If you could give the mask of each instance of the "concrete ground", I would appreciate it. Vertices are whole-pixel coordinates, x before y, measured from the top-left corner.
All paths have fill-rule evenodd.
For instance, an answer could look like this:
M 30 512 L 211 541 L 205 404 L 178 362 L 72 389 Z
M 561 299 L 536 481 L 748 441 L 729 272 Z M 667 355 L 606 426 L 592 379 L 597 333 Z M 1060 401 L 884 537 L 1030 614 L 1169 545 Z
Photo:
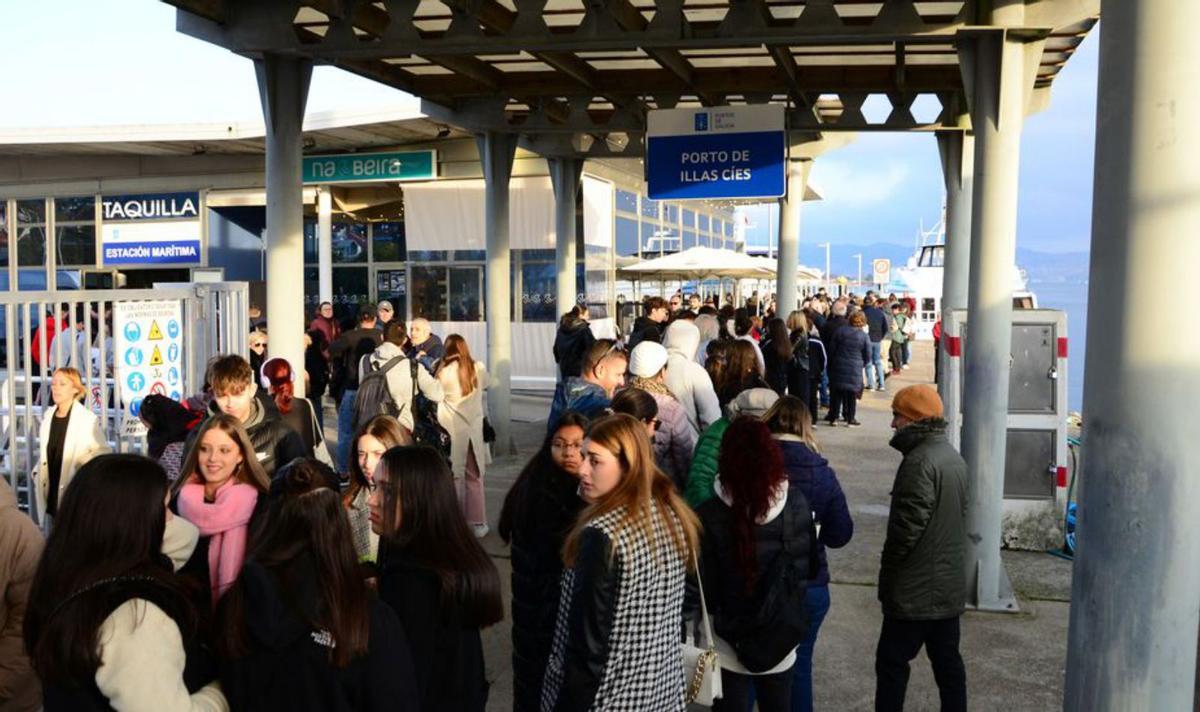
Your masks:
M 822 451 L 837 472 L 855 519 L 855 537 L 844 549 L 829 551 L 832 607 L 820 631 L 814 662 L 815 707 L 819 710 L 864 710 L 872 708 L 874 685 L 874 651 L 882 619 L 876 596 L 876 580 L 888 513 L 890 485 L 901 456 L 890 448 L 890 394 L 869 392 L 860 400 L 858 417 L 865 427 L 853 429 L 820 425 L 817 434 Z M 1036 711 L 1061 708 L 1066 651 L 1071 563 L 1042 553 L 1005 551 L 1004 561 L 1020 600 L 1019 614 L 966 613 L 963 620 L 961 649 L 966 663 L 971 708 L 975 710 Z M 524 463 L 540 445 L 549 408 L 549 396 L 515 396 L 513 430 L 519 455 L 499 456 L 488 469 L 485 481 L 489 520 L 494 526 L 505 494 Z M 499 712 L 511 708 L 510 628 L 507 620 L 484 632 L 484 647 L 492 688 L 488 710 Z M 914 662 L 908 697 L 908 710 L 937 710 L 937 690 L 924 652 Z M 918 343 L 911 368 L 888 382 L 890 392 L 912 383 L 932 381 L 932 347 Z M 510 573 L 508 549 L 493 532 L 483 542 L 499 567 L 507 601 Z

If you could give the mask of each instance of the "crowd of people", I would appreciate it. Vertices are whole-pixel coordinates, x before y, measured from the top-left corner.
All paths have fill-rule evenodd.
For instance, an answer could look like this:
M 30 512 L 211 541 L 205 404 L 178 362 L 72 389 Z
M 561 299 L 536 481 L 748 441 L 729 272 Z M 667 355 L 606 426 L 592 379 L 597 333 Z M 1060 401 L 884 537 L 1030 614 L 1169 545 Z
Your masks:
M 18 710 L 307 710 L 483 710 L 490 695 L 480 632 L 506 615 L 498 571 L 478 540 L 489 533 L 483 486 L 492 437 L 485 403 L 488 373 L 459 334 L 438 338 L 423 318 L 403 324 L 383 301 L 359 311 L 353 325 L 336 322 L 330 304 L 321 304 L 306 334 L 304 372 L 269 354 L 265 325 L 255 324 L 249 355 L 222 355 L 209 362 L 203 391 L 181 402 L 151 395 L 139 411 L 148 431 L 147 456 L 110 453 L 74 367 L 54 370 L 34 478 L 33 519 L 18 510 L 11 488 L 0 484 L 0 553 L 9 564 L 0 643 L 0 693 Z M 553 350 L 560 374 L 543 443 L 508 490 L 496 528 L 512 552 L 511 606 L 514 710 L 683 710 L 704 684 L 720 683 L 714 710 L 812 710 L 814 643 L 831 604 L 826 549 L 847 545 L 855 529 L 846 498 L 814 435 L 824 392 L 829 422 L 857 423 L 854 408 L 889 337 L 894 371 L 903 368 L 904 309 L 869 294 L 863 301 L 815 296 L 785 318 L 751 307 L 713 309 L 692 295 L 650 299 L 627 339 L 595 338 L 583 305 L 563 315 Z M 965 674 L 956 648 L 963 601 L 965 467 L 946 439 L 936 390 L 916 385 L 894 393 L 892 446 L 905 454 L 895 484 L 879 586 L 885 620 L 876 655 L 877 710 L 903 709 L 909 662 L 925 645 L 947 710 L 966 709 Z M 337 415 L 335 442 L 325 443 L 325 397 Z M 297 397 L 294 384 L 303 377 L 308 398 Z M 684 654 L 688 644 L 707 652 L 698 658 Z M 873 387 L 886 388 L 881 365 Z M 713 634 L 697 636 L 702 619 Z

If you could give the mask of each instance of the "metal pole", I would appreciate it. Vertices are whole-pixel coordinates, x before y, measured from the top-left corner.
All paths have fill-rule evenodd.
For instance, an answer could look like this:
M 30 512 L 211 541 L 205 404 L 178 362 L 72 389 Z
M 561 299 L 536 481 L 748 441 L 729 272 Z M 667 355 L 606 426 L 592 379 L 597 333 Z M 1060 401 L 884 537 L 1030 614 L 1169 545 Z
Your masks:
M 962 454 L 967 463 L 969 484 L 966 558 L 969 604 L 984 610 L 1014 611 L 1018 608 L 1000 557 L 1006 450 L 1011 337 L 1012 288 L 1011 270 L 1015 260 L 1017 199 L 1020 140 L 1024 111 L 1024 68 L 1026 46 L 998 31 L 980 35 L 972 45 L 964 48 L 974 66 L 972 122 L 976 132 L 976 171 L 972 235 L 968 330 L 965 342 L 963 401 Z
M 1200 132 L 1200 95 L 1195 91 L 1200 72 L 1200 48 L 1190 36 L 1200 20 L 1200 4 L 1145 0 L 1134 3 L 1104 0 L 1105 26 L 1101 35 L 1089 302 L 1088 335 L 1103 335 L 1104 346 L 1087 352 L 1084 400 L 1084 477 L 1079 492 L 1079 535 L 1072 588 L 1064 705 L 1065 711 L 1190 710 L 1194 707 L 1200 584 L 1200 442 L 1196 437 L 1195 404 L 1200 401 L 1200 332 L 1178 328 L 1178 312 L 1162 305 L 1164 286 L 1192 283 L 1200 254 Z
M 496 450 L 500 455 L 515 452 L 511 433 L 511 294 L 509 216 L 509 184 L 518 138 L 515 134 L 488 132 L 476 136 L 485 182 L 485 233 L 487 253 L 486 275 L 487 355 L 492 382 L 488 398 L 490 420 L 497 433 Z
M 799 264 L 799 237 L 802 204 L 812 163 L 810 160 L 787 161 L 787 194 L 779 202 L 780 213 L 777 264 L 777 315 L 785 316 L 798 307 L 797 288 L 797 271 Z
M 286 358 L 296 373 L 304 373 L 304 351 L 302 337 L 305 328 L 303 299 L 296 294 L 297 279 L 303 272 L 302 126 L 312 66 L 310 61 L 268 54 L 254 61 L 266 127 L 266 195 L 267 253 L 266 257 L 267 309 L 272 337 L 270 348 L 272 356 Z M 304 396 L 304 380 L 298 377 L 294 385 L 297 398 Z
M 552 158 L 547 160 L 555 197 L 556 231 L 556 279 L 557 309 L 559 313 L 564 313 L 576 304 L 578 291 L 576 281 L 577 248 L 576 235 L 576 198 L 578 194 L 583 161 L 575 158 Z
M 318 225 L 318 267 L 319 289 L 319 302 L 332 301 L 333 296 L 332 275 L 332 195 L 330 186 L 318 186 L 317 191 Z
M 862 263 L 863 253 L 855 253 L 857 254 L 851 255 L 857 259 L 857 267 L 856 288 L 861 289 L 862 283 Z
M 826 252 L 825 269 L 825 286 L 827 294 L 831 294 L 830 267 L 831 264 L 830 259 L 830 251 L 831 243 L 827 242 L 816 245 L 819 247 L 824 247 Z
M 950 310 L 967 308 L 970 277 L 972 193 L 974 184 L 975 142 L 973 134 L 962 131 L 945 131 L 937 134 L 946 192 L 944 266 L 944 281 L 940 307 L 943 318 Z M 948 379 L 941 379 L 938 386 L 944 401 L 951 385 Z M 939 351 L 934 358 L 941 359 L 944 355 Z

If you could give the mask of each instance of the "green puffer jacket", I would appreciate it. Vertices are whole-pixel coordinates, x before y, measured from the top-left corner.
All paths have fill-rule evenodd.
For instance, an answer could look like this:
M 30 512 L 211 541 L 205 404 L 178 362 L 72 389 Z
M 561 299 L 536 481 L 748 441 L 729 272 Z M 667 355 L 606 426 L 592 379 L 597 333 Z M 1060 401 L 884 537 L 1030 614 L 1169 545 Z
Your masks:
M 686 500 L 693 510 L 715 495 L 713 487 L 718 470 L 718 462 L 722 438 L 730 423 L 729 418 L 723 416 L 702 432 L 698 439 L 689 471 L 685 495 Z
M 938 418 L 917 422 L 896 431 L 889 444 L 904 455 L 893 485 L 891 507 L 882 557 L 878 593 L 884 615 L 903 620 L 937 620 L 955 617 L 963 613 L 966 593 L 965 553 L 967 492 L 966 466 L 963 459 L 945 438 L 946 422 Z

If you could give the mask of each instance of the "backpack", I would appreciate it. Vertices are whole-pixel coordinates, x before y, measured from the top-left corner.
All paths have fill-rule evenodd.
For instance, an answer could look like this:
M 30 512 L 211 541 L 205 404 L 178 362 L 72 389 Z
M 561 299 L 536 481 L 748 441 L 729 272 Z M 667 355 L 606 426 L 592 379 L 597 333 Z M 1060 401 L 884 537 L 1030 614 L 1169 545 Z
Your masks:
M 752 673 L 764 673 L 784 658 L 804 640 L 809 626 L 806 596 L 808 582 L 816 573 L 817 559 L 815 552 L 816 533 L 806 499 L 799 492 L 793 491 L 783 513 L 783 545 L 776 557 L 760 575 L 752 614 L 725 621 L 718 633 L 732 644 L 739 662 Z M 794 535 L 797 517 L 809 520 L 805 533 Z
M 394 367 L 406 358 L 402 355 L 391 359 L 383 365 L 371 364 L 370 369 L 361 379 L 354 402 L 352 421 L 352 432 L 358 432 L 360 427 L 377 415 L 385 414 L 396 418 L 400 413 L 402 406 L 396 404 L 388 388 L 387 373 Z
M 412 398 L 410 410 L 413 417 L 413 427 L 412 432 L 414 440 L 418 443 L 432 447 L 438 451 L 447 462 L 449 462 L 451 447 L 451 437 L 448 431 L 437 420 L 437 404 L 420 393 L 418 375 L 420 366 L 415 359 L 411 359 Z

